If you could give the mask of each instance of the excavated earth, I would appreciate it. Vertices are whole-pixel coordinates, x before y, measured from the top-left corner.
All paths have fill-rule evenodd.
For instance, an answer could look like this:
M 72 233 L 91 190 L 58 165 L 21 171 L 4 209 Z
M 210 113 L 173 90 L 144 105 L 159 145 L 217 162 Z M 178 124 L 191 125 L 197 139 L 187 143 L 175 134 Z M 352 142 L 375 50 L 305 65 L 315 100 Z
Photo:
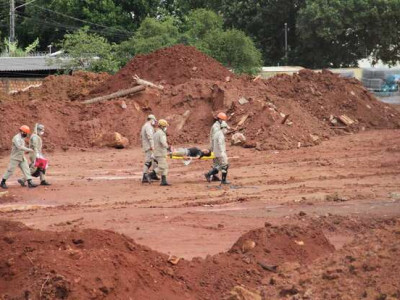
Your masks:
M 218 63 L 191 47 L 179 45 L 135 58 L 115 75 L 76 72 L 71 76 L 48 76 L 40 87 L 12 95 L 0 94 L 0 172 L 7 167 L 11 139 L 20 124 L 45 123 L 44 152 L 51 162 L 47 178 L 53 185 L 34 189 L 21 188 L 16 181 L 19 171 L 8 181 L 9 190 L 0 190 L 0 299 L 304 299 L 400 299 L 400 282 L 397 278 L 400 271 L 400 109 L 379 101 L 356 80 L 342 78 L 328 71 L 317 73 L 307 70 L 293 76 L 281 75 L 267 80 L 235 75 Z M 171 187 L 163 188 L 156 182 L 150 185 L 141 184 L 142 155 L 138 137 L 141 125 L 150 112 L 171 122 L 168 139 L 176 146 L 206 146 L 213 114 L 221 110 L 228 112 L 231 133 L 240 132 L 248 138 L 245 147 L 228 146 L 230 184 L 226 186 L 205 182 L 203 174 L 210 168 L 210 161 L 194 161 L 186 167 L 180 160 L 169 160 Z M 101 103 L 86 105 L 81 101 L 134 86 L 133 75 L 164 86 L 163 90 L 148 88 L 143 92 Z M 118 132 L 130 140 L 128 149 L 101 148 L 103 135 Z M 354 123 L 347 125 L 337 119 L 344 115 Z
M 153 113 L 159 118 L 166 118 L 171 124 L 169 140 L 173 143 L 202 143 L 206 141 L 213 118 L 213 113 L 223 110 L 229 113 L 229 124 L 234 132 L 242 132 L 247 138 L 248 146 L 260 149 L 287 149 L 317 144 L 333 136 L 372 129 L 400 128 L 400 113 L 389 105 L 381 103 L 356 80 L 343 78 L 328 71 L 317 73 L 307 70 L 293 76 L 283 75 L 267 80 L 236 76 L 217 62 L 191 47 L 179 45 L 157 51 L 148 55 L 136 57 L 114 76 L 77 72 L 71 76 L 48 76 L 41 87 L 10 96 L 8 101 L 0 99 L 1 125 L 0 150 L 10 150 L 10 140 L 21 124 L 33 125 L 38 120 L 46 124 L 49 134 L 47 148 L 89 147 L 98 145 L 103 135 L 112 132 L 118 132 L 129 139 L 132 145 L 139 145 L 140 125 L 148 113 Z M 164 86 L 163 90 L 148 88 L 143 92 L 106 102 L 87 105 L 82 104 L 81 100 L 112 93 L 118 90 L 134 87 L 133 75 Z M 347 127 L 340 123 L 333 125 L 330 119 L 347 115 L 354 123 Z M 288 119 L 282 124 L 288 114 Z

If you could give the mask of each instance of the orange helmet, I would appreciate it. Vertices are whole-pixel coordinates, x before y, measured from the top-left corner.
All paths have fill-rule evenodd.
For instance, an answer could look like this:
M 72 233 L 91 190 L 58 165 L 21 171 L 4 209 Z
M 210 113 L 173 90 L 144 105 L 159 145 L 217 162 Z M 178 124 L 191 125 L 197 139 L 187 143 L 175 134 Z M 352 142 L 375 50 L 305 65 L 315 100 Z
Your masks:
M 25 134 L 30 134 L 30 128 L 26 125 L 22 125 L 19 130 L 22 132 L 27 133 Z
M 226 114 L 222 112 L 218 113 L 217 117 L 218 119 L 226 121 L 228 118 Z

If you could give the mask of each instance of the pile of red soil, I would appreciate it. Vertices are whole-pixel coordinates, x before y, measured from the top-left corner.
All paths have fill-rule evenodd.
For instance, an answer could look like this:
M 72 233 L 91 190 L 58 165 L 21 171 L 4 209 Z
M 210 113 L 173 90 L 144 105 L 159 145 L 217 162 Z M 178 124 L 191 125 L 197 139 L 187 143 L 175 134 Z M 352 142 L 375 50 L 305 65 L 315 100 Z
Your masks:
M 1 123 L 0 150 L 9 150 L 11 138 L 22 124 L 33 126 L 35 122 L 45 123 L 47 130 L 44 146 L 49 150 L 58 147 L 88 147 L 95 146 L 100 137 L 110 133 L 117 132 L 128 138 L 132 145 L 140 145 L 139 132 L 148 114 L 152 113 L 169 121 L 169 142 L 174 145 L 183 143 L 196 145 L 206 143 L 215 111 L 226 111 L 229 116 L 228 122 L 234 132 L 241 132 L 247 137 L 247 146 L 261 149 L 286 149 L 314 145 L 334 135 L 376 128 L 400 128 L 400 113 L 388 105 L 381 103 L 356 80 L 343 78 L 328 71 L 317 73 L 306 70 L 292 76 L 286 75 L 277 76 L 267 80 L 234 76 L 218 62 L 191 47 L 179 45 L 134 58 L 118 73 L 113 76 L 78 72 L 71 76 L 50 76 L 41 87 L 11 96 L 9 101 L 0 102 Z M 119 89 L 132 86 L 132 76 L 136 74 L 145 79 L 164 84 L 163 91 L 148 88 L 142 92 L 106 102 L 85 105 L 78 101 L 100 95 L 109 94 Z M 330 119 L 345 115 L 355 122 L 349 126 L 338 123 L 334 126 Z
M 133 80 L 132 76 L 137 75 L 141 78 L 152 82 L 173 85 L 178 85 L 186 82 L 192 79 L 203 79 L 219 81 L 224 81 L 227 77 L 231 77 L 234 75 L 218 62 L 210 57 L 198 51 L 195 47 L 180 45 L 176 45 L 171 47 L 165 48 L 146 55 L 139 55 L 134 58 L 116 74 L 107 80 L 97 88 L 92 91 L 92 94 L 106 94 L 131 87 L 133 84 Z
M 35 298 L 44 299 L 95 299 L 99 298 L 122 299 L 204 299 L 224 299 L 234 287 L 244 285 L 253 290 L 259 290 L 263 282 L 269 282 L 272 276 L 286 262 L 308 263 L 317 258 L 331 253 L 334 249 L 327 241 L 322 232 L 309 227 L 303 230 L 293 226 L 269 227 L 250 232 L 240 239 L 229 252 L 190 261 L 180 260 L 177 265 L 169 264 L 167 256 L 140 245 L 125 236 L 110 231 L 94 230 L 52 232 L 33 230 L 19 223 L 0 220 L 0 298 L 5 299 Z M 253 248 L 243 246 L 249 240 L 254 243 Z M 272 270 L 265 269 L 272 264 Z
M 372 229 L 364 230 L 364 234 L 356 236 L 355 240 L 345 246 L 334 254 L 315 261 L 311 264 L 301 266 L 297 264 L 287 265 L 281 277 L 276 279 L 275 287 L 266 287 L 264 295 L 269 299 L 274 299 L 278 296 L 292 296 L 298 299 L 400 299 L 400 283 L 398 276 L 400 269 L 400 219 L 395 219 L 381 220 L 379 226 L 375 223 Z M 281 286 L 279 294 L 275 288 Z

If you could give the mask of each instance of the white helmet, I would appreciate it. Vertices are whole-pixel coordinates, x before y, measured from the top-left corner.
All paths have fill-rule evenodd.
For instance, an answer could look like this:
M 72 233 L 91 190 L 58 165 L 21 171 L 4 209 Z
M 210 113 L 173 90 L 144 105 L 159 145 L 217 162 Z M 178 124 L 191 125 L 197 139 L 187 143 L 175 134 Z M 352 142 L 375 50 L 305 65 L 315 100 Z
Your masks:
M 148 115 L 147 119 L 150 120 L 156 120 L 156 118 L 153 114 L 149 114 L 151 115 Z

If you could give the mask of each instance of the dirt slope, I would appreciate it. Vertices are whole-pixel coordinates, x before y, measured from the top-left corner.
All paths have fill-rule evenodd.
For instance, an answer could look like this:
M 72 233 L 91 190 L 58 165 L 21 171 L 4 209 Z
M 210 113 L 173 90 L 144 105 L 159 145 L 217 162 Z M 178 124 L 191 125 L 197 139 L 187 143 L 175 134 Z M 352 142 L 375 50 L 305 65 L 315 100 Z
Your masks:
M 167 256 L 140 245 L 125 236 L 108 231 L 92 230 L 57 232 L 48 232 L 30 229 L 19 223 L 0 220 L 0 297 L 7 299 L 39 298 L 44 299 L 129 299 L 129 297 L 136 299 L 220 299 L 228 294 L 231 289 L 241 281 L 253 287 L 267 274 L 258 263 L 309 262 L 334 250 L 326 239 L 321 231 L 308 228 L 304 230 L 291 226 L 262 228 L 239 239 L 229 253 L 222 253 L 212 257 L 190 261 L 181 260 L 177 265 L 169 264 Z M 243 239 L 250 240 L 255 244 L 253 248 L 245 248 Z M 306 245 L 300 246 L 295 243 L 296 239 L 305 241 Z
M 47 148 L 64 147 L 92 147 L 103 134 L 116 131 L 127 137 L 133 145 L 139 145 L 139 132 L 147 114 L 154 113 L 159 118 L 166 118 L 171 124 L 169 131 L 169 139 L 172 144 L 187 143 L 197 144 L 207 142 L 209 129 L 213 122 L 213 113 L 223 110 L 229 113 L 229 123 L 233 130 L 244 133 L 248 140 L 248 145 L 261 149 L 286 149 L 314 145 L 334 135 L 376 128 L 400 128 L 400 112 L 380 102 L 360 85 L 357 80 L 341 78 L 327 71 L 316 73 L 306 70 L 297 75 L 291 76 L 285 75 L 266 80 L 235 76 L 213 59 L 206 56 L 192 47 L 179 45 L 160 50 L 151 54 L 136 57 L 114 76 L 78 72 L 72 76 L 49 76 L 41 87 L 11 96 L 9 100 L 0 102 L 0 110 L 2 117 L 0 143 L 0 150 L 10 150 L 10 140 L 21 124 L 33 125 L 37 121 L 45 123 L 48 129 L 45 144 Z M 88 105 L 82 105 L 79 101 L 100 94 L 108 94 L 118 89 L 132 86 L 131 77 L 135 74 L 152 81 L 164 83 L 165 87 L 162 91 L 149 88 L 144 92 L 107 102 Z M 355 123 L 347 127 L 342 124 L 332 125 L 330 119 L 345 114 Z M 285 124 L 282 123 L 286 115 L 290 115 Z M 245 104 L 238 103 L 240 98 L 245 99 Z M 126 107 L 120 104 L 125 101 Z

